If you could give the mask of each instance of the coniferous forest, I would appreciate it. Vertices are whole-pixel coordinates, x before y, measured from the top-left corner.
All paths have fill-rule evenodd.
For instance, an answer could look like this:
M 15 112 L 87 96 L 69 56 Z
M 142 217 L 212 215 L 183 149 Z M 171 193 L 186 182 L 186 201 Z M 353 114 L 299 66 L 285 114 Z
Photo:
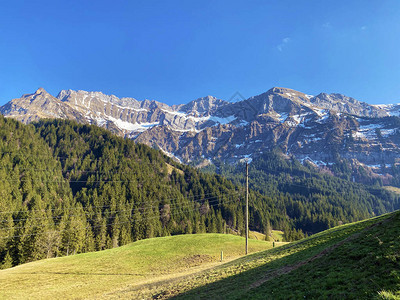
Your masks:
M 212 232 L 244 234 L 244 197 L 242 165 L 232 166 L 218 165 L 221 175 L 210 172 L 201 172 L 191 167 L 177 163 L 157 150 L 114 135 L 105 129 L 63 120 L 45 120 L 29 125 L 0 117 L 0 265 L 4 268 L 39 259 L 105 249 L 119 246 L 141 239 L 168 235 Z M 369 187 L 318 173 L 309 166 L 304 166 L 294 161 L 285 161 L 274 153 L 269 153 L 250 164 L 250 229 L 265 232 L 271 228 L 284 230 L 287 241 L 303 237 L 305 233 L 314 233 L 344 222 L 354 221 L 397 209 L 399 205 L 399 198 L 379 187 Z
M 367 185 L 336 177 L 307 163 L 303 165 L 294 158 L 286 159 L 278 149 L 264 154 L 249 165 L 249 186 L 254 190 L 273 199 L 276 206 L 287 215 L 297 228 L 308 234 L 316 233 L 341 224 L 361 220 L 395 210 L 400 208 L 399 196 L 383 188 L 377 183 L 373 185 Z M 244 181 L 244 173 L 239 171 L 244 168 L 244 164 L 230 165 L 220 163 L 205 170 L 219 173 L 237 183 Z M 284 225 L 283 226 L 288 241 L 294 238 L 289 236 L 292 231 Z M 333 167 L 341 166 L 342 161 Z

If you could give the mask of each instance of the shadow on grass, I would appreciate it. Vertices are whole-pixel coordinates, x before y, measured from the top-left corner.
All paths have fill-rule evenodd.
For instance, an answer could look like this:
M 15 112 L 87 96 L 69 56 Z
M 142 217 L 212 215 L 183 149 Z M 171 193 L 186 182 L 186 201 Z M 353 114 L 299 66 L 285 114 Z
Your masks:
M 275 260 L 247 270 L 240 268 L 248 260 L 252 260 L 253 255 L 248 257 L 242 258 L 219 269 L 202 275 L 202 278 L 197 278 L 198 282 L 203 282 L 202 286 L 197 287 L 177 295 L 174 299 L 295 299 L 303 298 L 314 299 L 344 299 L 369 299 L 377 297 L 382 290 L 393 291 L 400 290 L 400 243 L 397 238 L 400 234 L 400 218 L 398 213 L 386 222 L 380 220 L 366 223 L 357 230 L 349 228 L 338 229 L 316 238 L 302 241 L 298 243 L 263 253 L 264 257 L 272 256 L 280 251 L 286 252 L 293 248 L 300 247 L 304 249 Z M 163 298 L 180 292 L 170 290 L 157 295 L 156 298 Z M 242 272 L 229 277 L 230 268 L 234 269 L 233 273 Z M 218 280 L 217 277 L 224 277 L 224 273 L 226 278 Z M 190 281 L 185 288 L 190 289 Z M 375 238 L 379 236 L 380 242 Z M 253 256 L 259 257 L 260 253 Z
M 295 262 L 299 262 L 302 259 L 307 260 L 321 251 L 328 242 L 321 245 L 315 246 L 309 249 L 311 253 L 305 257 L 303 253 L 299 252 L 285 256 L 251 269 L 242 271 L 240 265 L 246 265 L 246 259 L 242 258 L 229 264 L 232 266 L 239 265 L 233 272 L 242 272 L 228 277 L 214 282 L 208 283 L 202 286 L 193 289 L 176 296 L 172 299 L 241 299 L 246 298 L 247 294 L 252 288 L 277 276 L 282 275 L 279 273 L 285 273 L 294 267 Z M 230 266 L 221 266 L 220 270 L 229 269 L 225 272 L 229 274 Z M 204 274 L 205 280 L 212 278 L 214 274 Z M 173 293 L 175 291 L 168 291 L 165 296 L 172 292 Z M 162 292 L 157 296 L 162 298 Z M 271 255 L 270 251 L 267 255 Z

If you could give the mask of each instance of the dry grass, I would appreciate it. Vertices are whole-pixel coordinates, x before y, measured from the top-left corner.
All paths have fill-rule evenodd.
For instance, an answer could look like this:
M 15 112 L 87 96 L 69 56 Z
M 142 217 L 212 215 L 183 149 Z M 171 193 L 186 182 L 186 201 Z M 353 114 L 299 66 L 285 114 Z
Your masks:
M 400 188 L 392 186 L 384 186 L 384 188 L 390 191 L 395 193 L 400 194 Z

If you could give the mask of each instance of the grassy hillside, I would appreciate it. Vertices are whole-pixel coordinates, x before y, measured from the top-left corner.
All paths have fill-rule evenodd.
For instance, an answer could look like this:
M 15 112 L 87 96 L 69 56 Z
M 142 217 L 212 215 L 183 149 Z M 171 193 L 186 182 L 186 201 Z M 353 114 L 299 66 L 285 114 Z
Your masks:
M 271 241 L 275 241 L 280 242 L 278 241 L 282 241 L 285 239 L 283 238 L 284 232 L 282 231 L 276 230 L 272 230 L 270 238 Z M 265 240 L 266 237 L 265 234 L 255 231 L 251 231 L 250 229 L 249 233 L 249 237 L 250 239 L 261 240 Z
M 189 275 L 220 264 L 221 250 L 224 254 L 224 261 L 228 261 L 244 254 L 244 238 L 238 236 L 218 234 L 198 234 L 194 235 L 182 235 L 141 240 L 118 248 L 96 252 L 43 260 L 22 265 L 9 269 L 0 271 L 0 299 L 32 297 L 36 299 L 73 298 L 84 298 L 123 297 L 127 295 L 131 297 L 156 293 L 157 287 L 165 283 L 179 281 L 179 277 Z M 249 253 L 272 248 L 272 243 L 263 241 L 249 240 Z
M 390 191 L 395 193 L 400 194 L 400 188 L 392 186 L 385 186 L 384 188 Z
M 237 236 L 214 234 L 184 235 L 143 240 L 115 249 L 105 251 L 39 261 L 0 271 L 0 298 L 92 298 L 153 298 L 161 299 L 173 297 L 187 299 L 289 299 L 397 299 L 400 295 L 400 211 L 368 220 L 336 227 L 309 237 L 303 240 L 272 248 L 272 242 L 265 242 L 258 240 L 250 240 L 250 251 L 267 250 L 236 258 L 243 254 L 243 238 Z M 224 251 L 225 261 L 220 263 L 220 250 Z
M 394 213 L 360 222 L 334 228 L 294 243 L 239 259 L 207 272 L 196 277 L 182 285 L 178 291 L 172 287 L 167 287 L 161 296 L 166 297 L 178 294 L 177 298 L 189 299 L 194 297 L 211 299 L 218 298 L 222 295 L 228 299 L 325 299 L 369 299 L 373 298 L 390 299 L 400 299 L 400 212 Z

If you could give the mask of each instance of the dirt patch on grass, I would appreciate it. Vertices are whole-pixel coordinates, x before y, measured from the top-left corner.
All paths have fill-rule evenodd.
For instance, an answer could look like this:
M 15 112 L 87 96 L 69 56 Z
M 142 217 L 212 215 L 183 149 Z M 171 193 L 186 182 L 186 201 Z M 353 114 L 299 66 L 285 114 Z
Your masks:
M 196 255 L 193 255 L 187 256 L 182 259 L 182 261 L 185 265 L 189 267 L 198 266 L 204 263 L 212 262 L 214 260 L 212 256 L 208 255 L 200 254 Z

